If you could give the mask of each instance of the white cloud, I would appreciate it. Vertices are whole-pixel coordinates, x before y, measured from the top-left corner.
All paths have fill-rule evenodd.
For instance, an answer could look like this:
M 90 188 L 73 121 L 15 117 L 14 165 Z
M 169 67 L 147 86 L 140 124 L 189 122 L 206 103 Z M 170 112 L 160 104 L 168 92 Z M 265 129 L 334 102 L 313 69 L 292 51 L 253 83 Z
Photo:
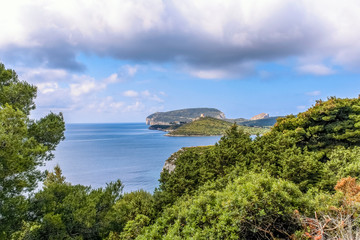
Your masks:
M 136 101 L 135 103 L 128 106 L 126 108 L 124 111 L 127 112 L 134 112 L 143 111 L 145 109 L 145 105 L 141 102 L 140 101 Z
M 141 92 L 141 95 L 144 99 L 153 101 L 161 103 L 165 101 L 162 99 L 156 94 L 151 93 L 149 90 L 146 90 Z M 164 92 L 160 92 L 161 95 L 165 96 L 166 94 Z
M 134 98 L 149 100 L 161 103 L 162 102 L 164 102 L 164 100 L 162 99 L 156 94 L 151 93 L 149 90 L 146 90 L 139 92 L 132 90 L 128 90 L 124 92 L 123 91 L 123 96 Z M 159 93 L 164 96 L 167 95 L 163 92 Z
M 297 68 L 298 71 L 305 74 L 322 75 L 330 75 L 335 73 L 336 72 L 332 69 L 324 65 L 320 64 L 311 64 L 307 65 L 304 65 Z
M 87 108 L 93 111 L 95 111 L 101 113 L 115 113 L 123 110 L 126 104 L 124 103 L 126 102 L 118 101 L 114 100 L 113 97 L 109 96 L 108 96 L 98 101 L 94 101 L 84 107 L 85 109 Z
M 52 80 L 53 81 L 62 81 L 66 79 L 68 75 L 67 71 L 66 71 L 62 69 L 57 69 L 37 68 L 27 68 L 19 67 L 21 68 L 17 68 L 17 72 L 19 72 L 20 78 L 30 82 L 39 82 Z
M 139 95 L 139 93 L 133 90 L 128 90 L 124 92 L 123 91 L 123 95 L 127 97 L 138 97 Z
M 165 101 L 158 96 L 154 94 L 150 99 L 157 102 L 161 103 Z
M 43 83 L 39 83 L 36 85 L 38 89 L 39 92 L 40 90 L 40 93 L 45 94 L 51 93 L 55 92 L 58 88 L 59 87 L 57 83 L 55 82 L 47 82 Z
M 136 74 L 138 70 L 138 66 L 134 66 L 126 65 L 125 67 L 124 65 L 124 69 L 127 71 L 127 75 L 130 77 L 136 76 L 134 75 Z
M 144 90 L 146 91 L 142 91 L 141 94 L 142 96 L 146 97 L 150 97 L 151 96 L 151 92 L 150 94 L 149 90 Z
M 121 79 L 120 79 L 117 73 L 113 73 L 115 74 L 111 74 L 108 78 L 104 79 L 104 83 L 108 84 L 120 82 L 123 80 Z
M 109 96 L 106 90 L 111 85 L 118 85 L 121 89 L 126 83 L 117 73 L 111 74 L 107 77 L 103 79 L 95 79 L 94 77 L 87 75 L 70 74 L 63 70 L 39 68 L 34 69 L 28 68 L 19 68 L 19 78 L 27 81 L 37 86 L 38 90 L 38 95 L 36 99 L 37 109 L 31 113 L 33 118 L 40 118 L 50 111 L 63 112 L 67 121 L 74 122 L 92 122 L 96 121 L 100 122 L 107 121 L 116 122 L 122 119 L 129 119 L 126 121 L 131 121 L 131 116 L 135 117 L 139 120 L 139 117 L 148 115 L 150 109 L 161 109 L 163 101 L 158 95 L 147 90 L 139 91 L 129 90 L 120 95 Z M 94 117 L 94 112 L 101 113 Z M 126 118 L 120 114 L 126 113 Z M 160 96 L 166 95 L 163 91 Z
M 218 70 L 194 70 L 190 72 L 193 76 L 204 79 L 215 79 L 226 78 L 228 75 L 226 71 Z
M 104 85 L 97 85 L 94 79 L 86 79 L 84 80 L 83 80 L 79 83 L 74 83 L 69 85 L 70 87 L 70 92 L 73 97 L 78 97 L 84 94 L 86 94 L 90 93 L 94 91 L 97 91 L 103 88 L 104 86 Z

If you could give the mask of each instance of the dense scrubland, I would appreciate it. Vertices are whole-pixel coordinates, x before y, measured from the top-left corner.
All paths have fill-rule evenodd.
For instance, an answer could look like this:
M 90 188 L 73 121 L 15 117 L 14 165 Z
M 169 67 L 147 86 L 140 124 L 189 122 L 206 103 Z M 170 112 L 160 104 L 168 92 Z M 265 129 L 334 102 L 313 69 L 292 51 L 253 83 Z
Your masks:
M 360 174 L 360 99 L 342 99 L 331 97 L 325 101 L 318 101 L 308 110 L 295 116 L 291 115 L 279 119 L 270 131 L 252 140 L 249 135 L 235 125 L 231 126 L 217 144 L 208 147 L 188 148 L 173 155 L 174 171 L 164 170 L 160 175 L 159 186 L 152 194 L 141 190 L 129 193 L 122 193 L 123 186 L 120 180 L 110 183 L 104 188 L 94 189 L 80 185 L 71 185 L 62 175 L 60 167 L 56 167 L 53 172 L 40 173 L 37 167 L 53 157 L 52 152 L 64 135 L 64 123 L 61 115 L 51 113 L 38 121 L 29 119 L 29 111 L 35 108 L 33 101 L 36 95 L 36 88 L 18 79 L 15 72 L 0 65 L 0 145 L 0 239 L 106 239 L 110 240 L 125 239 L 360 239 L 359 225 L 360 187 L 356 181 Z M 44 181 L 42 189 L 34 193 L 38 181 Z
M 183 125 L 173 130 L 170 130 L 167 136 L 209 136 L 224 135 L 227 129 L 229 129 L 233 124 L 227 121 L 214 118 L 210 117 L 204 117 L 198 119 L 194 121 Z M 237 126 L 238 128 L 251 135 L 260 135 L 266 133 L 270 128 L 262 127 Z

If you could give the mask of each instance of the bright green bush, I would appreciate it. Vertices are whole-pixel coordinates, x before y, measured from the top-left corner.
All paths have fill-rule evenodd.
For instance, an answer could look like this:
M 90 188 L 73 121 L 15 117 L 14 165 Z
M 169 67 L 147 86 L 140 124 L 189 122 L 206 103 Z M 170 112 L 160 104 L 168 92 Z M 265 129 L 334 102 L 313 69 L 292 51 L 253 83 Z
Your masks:
M 147 228 L 145 233 L 139 236 L 137 239 L 247 239 L 264 239 L 267 237 L 287 237 L 299 227 L 292 217 L 294 210 L 307 208 L 309 201 L 294 183 L 274 178 L 265 173 L 261 174 L 248 173 L 228 183 L 225 189 L 217 191 L 215 190 L 204 190 L 191 197 L 185 197 L 181 199 L 173 206 L 164 210 L 163 214 L 156 220 L 155 224 Z
M 139 215 L 144 216 L 148 219 L 154 219 L 155 215 L 154 202 L 153 196 L 149 193 L 142 190 L 133 192 L 125 193 L 123 197 L 114 204 L 111 209 L 108 213 L 105 219 L 108 224 L 108 228 L 117 233 L 121 233 L 129 221 L 135 221 L 135 223 L 129 223 L 130 226 L 128 226 L 127 231 L 131 232 L 133 230 L 129 229 L 131 225 L 137 223 L 135 220 Z

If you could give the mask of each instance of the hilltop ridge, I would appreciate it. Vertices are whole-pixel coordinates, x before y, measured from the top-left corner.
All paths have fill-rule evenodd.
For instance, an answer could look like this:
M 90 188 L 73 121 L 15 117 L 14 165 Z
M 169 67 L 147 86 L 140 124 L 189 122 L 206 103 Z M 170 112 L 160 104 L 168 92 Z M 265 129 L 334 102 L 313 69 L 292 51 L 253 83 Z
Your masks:
M 217 119 L 209 117 L 202 117 L 190 123 L 184 124 L 179 127 L 175 129 L 169 129 L 169 133 L 165 136 L 215 136 L 224 135 L 227 130 L 234 124 L 232 123 L 221 119 Z M 269 131 L 269 128 L 257 127 L 243 126 L 239 125 L 237 129 L 241 129 L 245 132 L 252 135 L 260 135 L 265 133 Z
M 166 125 L 168 126 L 173 125 L 177 125 L 191 122 L 196 119 L 200 117 L 210 117 L 218 119 L 225 119 L 225 114 L 219 110 L 214 108 L 186 108 L 188 109 L 183 109 L 170 111 L 166 112 L 160 112 L 154 113 L 150 115 L 146 118 L 146 124 L 149 125 Z

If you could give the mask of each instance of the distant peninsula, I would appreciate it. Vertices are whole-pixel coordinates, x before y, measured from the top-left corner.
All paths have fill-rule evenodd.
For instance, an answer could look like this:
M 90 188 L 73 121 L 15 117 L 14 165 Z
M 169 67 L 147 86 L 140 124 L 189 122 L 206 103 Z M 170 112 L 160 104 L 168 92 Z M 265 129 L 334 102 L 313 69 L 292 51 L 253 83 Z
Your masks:
M 266 132 L 275 124 L 277 117 L 271 117 L 266 113 L 262 113 L 255 116 L 250 119 L 241 118 L 231 119 L 227 119 L 224 113 L 217 109 L 213 108 L 189 108 L 187 109 L 183 109 L 165 112 L 159 112 L 149 115 L 146 119 L 146 124 L 150 125 L 149 129 L 154 130 L 166 131 L 167 132 L 166 136 L 208 136 L 223 135 L 230 126 L 235 123 L 246 132 L 252 135 L 262 134 Z
M 146 119 L 146 124 L 151 126 L 156 125 L 162 125 L 166 126 L 177 125 L 183 124 L 191 122 L 200 117 L 210 117 L 220 119 L 225 119 L 225 114 L 219 110 L 214 108 L 186 108 L 188 109 L 183 109 L 165 112 L 157 112 L 148 116 Z

